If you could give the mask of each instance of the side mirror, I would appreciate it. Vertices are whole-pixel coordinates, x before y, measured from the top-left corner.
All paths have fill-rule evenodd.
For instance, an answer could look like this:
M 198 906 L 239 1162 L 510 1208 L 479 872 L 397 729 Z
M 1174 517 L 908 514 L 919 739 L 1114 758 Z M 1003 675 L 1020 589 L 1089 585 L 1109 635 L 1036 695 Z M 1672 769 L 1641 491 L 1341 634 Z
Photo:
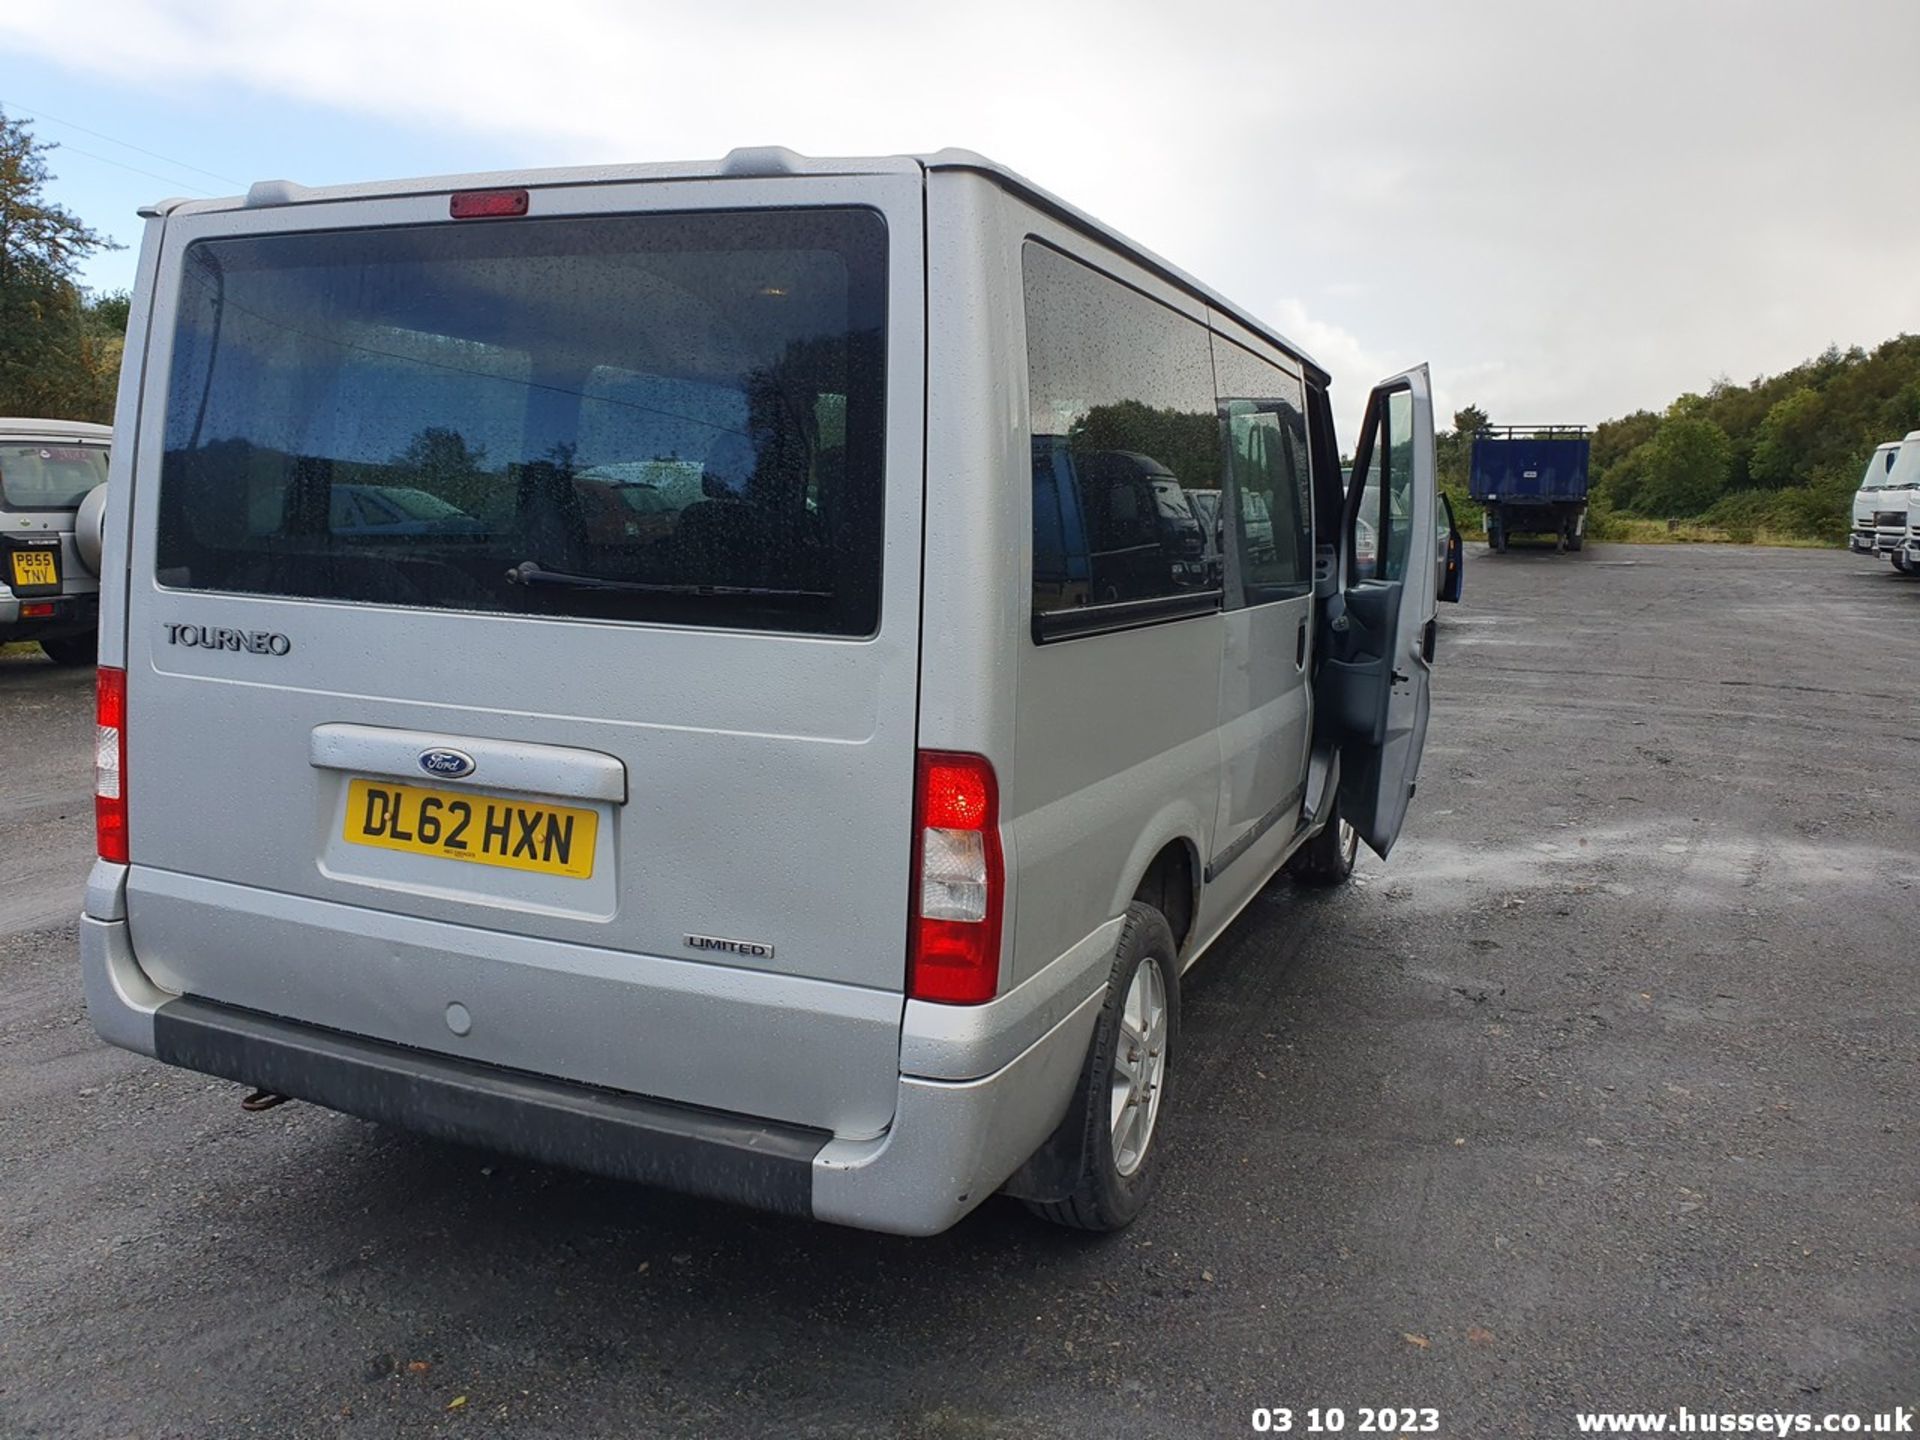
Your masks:
M 1464 547 L 1458 528 L 1450 527 L 1446 548 L 1445 561 L 1439 597 L 1442 602 L 1458 602 L 1462 599 L 1464 576 Z
M 101 572 L 107 492 L 107 485 L 103 482 L 90 490 L 80 503 L 75 516 L 75 545 L 82 563 L 90 573 L 97 577 Z
M 1444 602 L 1458 602 L 1461 598 L 1464 575 L 1464 548 L 1451 501 L 1445 493 L 1438 495 L 1439 517 L 1443 521 L 1445 540 L 1439 560 L 1440 570 L 1437 600 Z

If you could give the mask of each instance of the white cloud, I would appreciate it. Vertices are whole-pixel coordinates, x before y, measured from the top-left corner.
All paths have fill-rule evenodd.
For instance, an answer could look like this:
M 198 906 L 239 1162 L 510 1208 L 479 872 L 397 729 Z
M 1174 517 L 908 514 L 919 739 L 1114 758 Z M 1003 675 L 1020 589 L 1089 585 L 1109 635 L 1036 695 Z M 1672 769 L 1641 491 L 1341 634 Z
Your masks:
M 1302 300 L 1289 296 L 1272 307 L 1271 320 L 1279 331 L 1300 346 L 1333 376 L 1332 388 L 1338 431 L 1344 446 L 1351 448 L 1356 442 L 1368 393 L 1376 382 L 1417 362 L 1420 357 L 1385 353 L 1368 348 L 1358 337 L 1337 325 L 1310 315 Z
M 1512 0 L 1429 7 L 1278 6 L 1246 0 L 1172 8 L 1142 0 L 1042 5 L 989 0 L 966 7 L 674 3 L 310 0 L 296 8 L 237 0 L 68 0 L 0 9 L 0 48 L 110 75 L 166 106 L 189 98 L 243 126 L 251 109 L 286 97 L 430 131 L 487 137 L 504 165 L 712 157 L 738 144 L 777 143 L 826 154 L 970 146 L 1011 164 L 1266 315 L 1333 367 L 1348 424 L 1372 379 L 1419 358 L 1432 361 L 1442 420 L 1470 400 L 1504 420 L 1596 420 L 1731 375 L 1778 369 L 1835 342 L 1868 343 L 1920 326 L 1920 267 L 1911 262 L 1920 191 L 1906 181 L 1920 102 L 1902 67 L 1920 48 L 1920 7 L 1907 0 L 1690 6 L 1643 0 L 1565 8 Z

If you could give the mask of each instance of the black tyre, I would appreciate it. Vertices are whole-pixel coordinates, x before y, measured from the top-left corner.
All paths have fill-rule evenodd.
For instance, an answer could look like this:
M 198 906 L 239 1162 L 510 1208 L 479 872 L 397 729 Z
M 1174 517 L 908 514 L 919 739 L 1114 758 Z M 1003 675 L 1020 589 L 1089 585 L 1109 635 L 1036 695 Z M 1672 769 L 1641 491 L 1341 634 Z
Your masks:
M 1489 544 L 1495 553 L 1505 553 L 1508 547 L 1508 536 L 1503 526 L 1496 524 L 1489 528 Z
M 44 639 L 39 642 L 44 653 L 56 664 L 69 667 L 92 666 L 97 662 L 97 635 L 93 633 L 86 634 Z
M 1568 538 L 1567 549 L 1572 552 L 1580 552 L 1584 547 L 1584 533 L 1577 533 Z
M 1915 573 L 1912 564 L 1904 554 L 1894 553 L 1890 558 L 1895 569 L 1904 574 Z
M 1333 886 L 1345 882 L 1352 874 L 1357 856 L 1359 835 L 1341 814 L 1337 800 L 1334 812 L 1320 832 L 1296 852 L 1287 864 L 1287 872 L 1303 883 L 1320 886 Z
M 1155 1142 L 1179 1034 L 1178 968 L 1172 932 L 1159 910 L 1139 902 L 1129 906 L 1108 982 L 1107 996 L 1061 1136 L 1075 1141 L 1081 1161 L 1078 1176 L 1063 1200 L 1029 1203 L 1029 1208 L 1049 1221 L 1074 1228 L 1106 1232 L 1123 1228 L 1141 1212 L 1155 1188 L 1160 1148 Z

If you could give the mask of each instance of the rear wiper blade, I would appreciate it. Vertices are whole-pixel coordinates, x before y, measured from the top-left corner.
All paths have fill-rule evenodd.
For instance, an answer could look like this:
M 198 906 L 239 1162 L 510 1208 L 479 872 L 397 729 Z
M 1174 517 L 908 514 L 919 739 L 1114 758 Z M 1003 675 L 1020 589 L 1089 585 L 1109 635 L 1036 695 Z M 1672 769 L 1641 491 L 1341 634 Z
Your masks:
M 529 560 L 509 569 L 505 575 L 509 583 L 526 586 L 550 586 L 562 588 L 701 596 L 831 600 L 832 592 L 792 588 L 632 581 L 546 569 L 535 561 Z

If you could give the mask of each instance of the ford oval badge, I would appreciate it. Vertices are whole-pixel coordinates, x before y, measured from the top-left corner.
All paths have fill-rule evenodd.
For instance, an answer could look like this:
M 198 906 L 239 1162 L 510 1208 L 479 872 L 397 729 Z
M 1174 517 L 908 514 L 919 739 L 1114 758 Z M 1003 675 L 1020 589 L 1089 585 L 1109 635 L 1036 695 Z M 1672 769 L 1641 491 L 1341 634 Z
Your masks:
M 472 774 L 476 768 L 476 763 L 471 756 L 457 749 L 445 748 L 431 748 L 421 752 L 418 757 L 418 766 L 428 775 L 446 778 L 463 778 Z

